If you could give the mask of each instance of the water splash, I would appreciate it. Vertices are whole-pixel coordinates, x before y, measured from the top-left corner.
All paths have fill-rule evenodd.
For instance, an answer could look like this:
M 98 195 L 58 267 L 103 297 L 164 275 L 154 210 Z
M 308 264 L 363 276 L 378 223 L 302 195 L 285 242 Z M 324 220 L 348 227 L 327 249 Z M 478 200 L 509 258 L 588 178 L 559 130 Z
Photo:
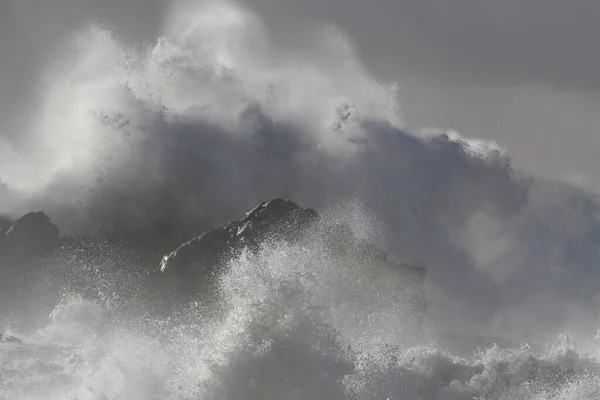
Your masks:
M 16 216 L 32 209 L 45 209 L 64 232 L 84 234 L 118 226 L 141 230 L 168 221 L 200 231 L 226 222 L 263 200 L 283 196 L 326 212 L 342 203 L 336 215 L 353 222 L 354 231 L 389 251 L 392 257 L 427 267 L 431 317 L 446 328 L 523 337 L 543 336 L 566 330 L 587 339 L 597 328 L 600 213 L 595 197 L 572 187 L 531 177 L 511 167 L 510 158 L 500 146 L 439 131 L 417 136 L 402 129 L 394 85 L 385 85 L 367 77 L 347 40 L 330 28 L 321 42 L 305 48 L 281 49 L 272 45 L 258 17 L 233 4 L 212 3 L 175 8 L 161 37 L 146 45 L 124 43 L 103 27 L 93 26 L 76 34 L 49 68 L 40 93 L 42 108 L 31 115 L 33 128 L 19 144 L 0 139 L 0 213 Z M 523 349 L 512 355 L 493 353 L 488 359 L 461 360 L 427 347 L 408 356 L 415 335 L 401 333 L 407 320 L 397 311 L 392 280 L 320 253 L 274 247 L 262 255 L 234 261 L 235 269 L 222 279 L 226 302 L 206 321 L 188 309 L 167 320 L 150 319 L 136 290 L 120 292 L 115 282 L 145 283 L 134 260 L 109 257 L 101 263 L 96 256 L 69 266 L 73 279 L 97 291 L 88 311 L 71 315 L 69 321 L 93 317 L 78 324 L 58 318 L 67 311 L 60 306 L 45 334 L 70 327 L 73 337 L 95 337 L 90 344 L 74 343 L 68 335 L 40 343 L 65 345 L 69 349 L 11 348 L 2 352 L 2 365 L 4 397 L 57 398 L 186 398 L 218 396 L 230 387 L 230 397 L 241 396 L 247 386 L 232 384 L 240 374 L 253 381 L 254 365 L 282 362 L 291 355 L 306 357 L 304 364 L 337 377 L 318 386 L 330 397 L 355 395 L 360 398 L 570 398 L 595 396 L 596 359 L 579 351 L 565 356 Z M 43 395 L 34 386 L 20 387 L 18 378 L 30 365 L 36 371 L 49 371 L 48 389 Z M 269 343 L 238 331 L 242 322 L 271 338 Z M 554 385 L 546 376 L 574 364 L 575 375 L 561 372 Z M 308 344 L 324 341 L 327 352 L 304 351 Z M 99 247 L 95 253 L 120 254 L 121 250 Z M 36 351 L 52 353 L 36 364 Z M 48 308 L 58 296 L 54 293 L 43 299 Z M 371 283 L 370 291 L 362 291 L 364 280 Z M 113 308 L 129 297 L 129 306 Z M 205 317 L 208 305 L 198 305 Z M 374 229 L 365 220 L 379 221 Z M 339 274 L 341 264 L 349 274 Z

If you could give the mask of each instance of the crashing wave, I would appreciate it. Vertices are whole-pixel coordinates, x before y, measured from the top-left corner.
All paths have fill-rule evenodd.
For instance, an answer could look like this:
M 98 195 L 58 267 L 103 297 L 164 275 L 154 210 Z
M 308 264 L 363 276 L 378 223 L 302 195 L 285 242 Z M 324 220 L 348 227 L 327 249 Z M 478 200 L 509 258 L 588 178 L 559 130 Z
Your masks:
M 597 329 L 600 209 L 594 196 L 564 184 L 542 180 L 513 169 L 502 147 L 441 131 L 417 136 L 402 127 L 394 87 L 372 80 L 352 55 L 351 46 L 331 29 L 323 40 L 307 48 L 281 49 L 271 43 L 257 16 L 233 4 L 205 3 L 175 8 L 160 38 L 143 45 L 125 43 L 105 28 L 93 26 L 76 33 L 40 83 L 40 109 L 31 113 L 31 127 L 16 144 L 0 138 L 0 213 L 13 219 L 31 210 L 44 210 L 69 238 L 23 294 L 23 314 L 2 316 L 2 329 L 39 346 L 3 346 L 0 350 L 0 398 L 182 399 L 189 398 L 310 398 L 567 399 L 599 397 L 597 343 L 589 339 Z M 329 223 L 347 223 L 355 236 L 382 247 L 395 260 L 428 267 L 429 317 L 444 329 L 476 335 L 534 338 L 543 348 L 483 348 L 481 353 L 462 358 L 442 350 L 435 327 L 413 326 L 410 308 L 398 304 L 396 283 L 389 272 L 370 269 L 348 257 L 331 256 L 317 239 L 305 246 L 275 242 L 257 251 L 238 253 L 215 282 L 220 302 L 187 302 L 168 317 L 154 315 L 147 308 L 153 292 L 131 239 L 139 232 L 185 231 L 187 239 L 228 221 L 259 202 L 276 197 L 290 198 L 319 211 Z M 572 332 L 576 346 L 544 345 L 555 332 Z M 21 329 L 16 320 L 33 315 L 30 329 Z M 114 240 L 113 233 L 134 232 L 125 240 Z

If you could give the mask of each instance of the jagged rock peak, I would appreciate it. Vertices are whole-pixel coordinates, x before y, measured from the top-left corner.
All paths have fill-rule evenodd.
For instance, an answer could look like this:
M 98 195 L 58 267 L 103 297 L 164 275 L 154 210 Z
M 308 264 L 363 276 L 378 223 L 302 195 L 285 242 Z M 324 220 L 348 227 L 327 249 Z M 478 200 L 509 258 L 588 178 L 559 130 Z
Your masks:
M 58 239 L 59 235 L 59 230 L 57 226 L 52 223 L 50 219 L 45 213 L 41 212 L 33 212 L 26 215 L 11 223 L 0 228 L 0 246 L 14 254 L 31 255 L 38 253 Z
M 279 198 L 262 203 L 247 213 L 241 219 L 235 220 L 223 227 L 209 231 L 183 244 L 177 249 L 164 257 L 160 265 L 160 269 L 163 273 L 172 268 L 184 268 L 193 265 L 197 267 L 207 263 L 212 264 L 218 262 L 235 250 L 241 247 L 247 247 L 254 248 L 268 237 L 279 239 L 290 239 L 302 229 L 318 219 L 318 215 L 315 210 L 308 208 L 303 208 L 291 201 Z
M 294 202 L 278 198 L 268 202 L 263 202 L 240 218 L 220 228 L 208 231 L 181 245 L 174 251 L 164 257 L 157 272 L 160 290 L 165 290 L 175 303 L 195 298 L 213 295 L 216 288 L 215 282 L 227 266 L 227 262 L 237 255 L 240 250 L 247 248 L 252 251 L 257 251 L 266 240 L 284 240 L 289 242 L 304 241 L 310 247 L 316 240 L 333 256 L 346 257 L 349 261 L 371 266 L 383 273 L 390 273 L 390 279 L 394 279 L 398 286 L 399 296 L 404 296 L 404 304 L 423 316 L 427 306 L 423 285 L 426 270 L 410 265 L 389 263 L 385 252 L 366 242 L 355 237 L 350 227 L 341 223 L 329 223 L 320 219 L 315 210 L 301 207 Z

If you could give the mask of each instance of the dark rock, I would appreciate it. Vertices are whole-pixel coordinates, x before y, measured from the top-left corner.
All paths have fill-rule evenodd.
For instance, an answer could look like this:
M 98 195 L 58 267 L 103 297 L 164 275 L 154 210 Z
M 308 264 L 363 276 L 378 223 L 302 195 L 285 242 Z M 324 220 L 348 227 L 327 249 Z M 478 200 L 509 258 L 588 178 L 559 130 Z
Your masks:
M 30 275 L 39 268 L 44 254 L 58 238 L 59 234 L 58 229 L 43 212 L 28 214 L 10 224 L 0 228 L 0 312 L 7 311 L 14 312 L 16 307 L 25 307 L 25 301 L 28 297 L 26 290 Z
M 302 230 L 318 219 L 316 211 L 312 209 L 305 209 L 290 201 L 280 199 L 276 199 L 271 201 L 262 203 L 249 212 L 241 219 L 235 220 L 223 227 L 208 231 L 197 237 L 181 245 L 174 251 L 164 257 L 160 264 L 160 270 L 163 279 L 171 279 L 175 285 L 185 292 L 194 293 L 210 282 L 211 278 L 216 276 L 223 263 L 230 259 L 240 250 L 247 247 L 255 251 L 265 239 L 290 240 L 299 237 Z
M 26 215 L 10 224 L 0 228 L 0 250 L 3 254 L 8 253 L 9 256 L 16 257 L 25 257 L 25 258 L 38 256 L 45 249 L 57 240 L 59 235 L 59 229 L 51 222 L 49 217 L 44 212 L 34 212 Z
M 400 282 L 399 291 L 404 293 L 404 302 L 419 315 L 423 315 L 427 306 L 423 287 L 425 276 L 425 269 L 410 265 L 399 265 L 388 262 L 386 253 L 354 236 L 349 226 L 342 224 L 327 224 L 321 221 L 315 210 L 303 208 L 293 202 L 280 199 L 276 199 L 269 202 L 262 203 L 239 220 L 235 220 L 223 227 L 209 231 L 183 244 L 174 251 L 164 257 L 160 265 L 160 281 L 177 297 L 189 298 L 209 291 L 215 279 L 219 275 L 227 261 L 236 255 L 239 250 L 247 248 L 255 252 L 265 240 L 284 240 L 288 241 L 307 240 L 318 243 L 331 253 L 374 266 L 382 270 L 394 270 L 393 276 Z M 307 229 L 312 227 L 309 236 L 305 234 Z

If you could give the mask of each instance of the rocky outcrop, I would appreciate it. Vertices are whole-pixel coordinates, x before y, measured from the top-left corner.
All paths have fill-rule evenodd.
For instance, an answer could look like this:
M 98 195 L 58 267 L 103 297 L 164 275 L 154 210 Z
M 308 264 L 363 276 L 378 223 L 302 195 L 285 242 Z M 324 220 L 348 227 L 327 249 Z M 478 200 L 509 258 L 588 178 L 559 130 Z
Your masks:
M 197 237 L 183 244 L 162 259 L 160 266 L 161 278 L 165 281 L 170 281 L 172 285 L 176 286 L 178 291 L 188 294 L 194 294 L 210 283 L 211 277 L 216 276 L 220 267 L 240 250 L 244 248 L 256 249 L 266 238 L 277 239 L 294 240 L 305 228 L 318 219 L 316 211 L 312 209 L 305 209 L 290 201 L 280 199 L 276 199 L 271 201 L 262 203 L 249 212 L 245 216 L 222 227 L 208 231 Z
M 182 233 L 175 229 L 160 229 L 144 233 L 119 232 L 97 237 L 59 237 L 59 230 L 43 212 L 30 213 L 13 222 L 7 221 L 0 228 L 0 303 L 10 290 L 17 290 L 16 282 L 24 282 L 32 271 L 51 274 L 54 280 L 61 285 L 67 282 L 82 293 L 89 286 L 92 293 L 97 284 L 94 277 L 115 274 L 138 276 L 156 275 L 159 279 L 148 279 L 146 283 L 138 282 L 141 287 L 147 288 L 152 299 L 165 299 L 165 310 L 201 295 L 214 293 L 216 280 L 231 259 L 245 249 L 256 251 L 268 240 L 293 242 L 301 240 L 302 246 L 315 247 L 335 256 L 342 266 L 351 263 L 372 266 L 379 271 L 388 271 L 391 279 L 398 283 L 398 292 L 404 293 L 403 303 L 420 312 L 425 311 L 426 305 L 423 287 L 426 270 L 414 266 L 393 264 L 388 261 L 386 253 L 354 236 L 349 226 L 325 221 L 313 209 L 301 207 L 289 200 L 276 199 L 262 203 L 243 216 L 222 227 L 208 231 L 182 244 L 162 258 L 159 267 L 148 272 L 145 266 L 158 263 L 161 249 L 170 248 Z M 387 276 L 374 271 L 374 275 Z
M 231 257 L 236 250 L 245 247 L 254 249 L 268 237 L 291 240 L 303 229 L 318 218 L 316 211 L 309 209 L 304 209 L 292 202 L 281 199 L 277 199 L 262 203 L 252 210 L 239 220 L 235 220 L 223 227 L 208 231 L 197 237 L 183 244 L 174 251 L 164 257 L 160 265 L 161 273 L 168 273 L 174 270 L 186 269 L 190 267 L 201 268 L 217 263 Z
M 46 251 L 57 241 L 59 234 L 58 229 L 42 211 L 28 214 L 19 219 L 0 228 L 0 313 L 8 311 L 13 312 L 20 307 L 26 307 L 22 300 L 27 297 L 26 290 L 30 276 L 41 264 L 42 258 Z
M 374 268 L 393 269 L 406 292 L 411 291 L 410 295 L 405 299 L 415 311 L 424 313 L 426 304 L 423 287 L 425 276 L 425 269 L 409 265 L 399 265 L 388 262 L 386 253 L 367 243 L 356 238 L 348 226 L 341 224 L 327 224 L 322 221 L 315 210 L 301 207 L 293 202 L 281 199 L 277 199 L 262 203 L 241 218 L 233 221 L 223 227 L 209 231 L 179 246 L 176 250 L 165 256 L 160 264 L 161 280 L 168 286 L 172 287 L 174 293 L 185 296 L 193 296 L 204 293 L 219 274 L 226 263 L 239 251 L 245 248 L 256 251 L 265 240 L 280 240 L 293 241 L 309 239 L 320 243 L 328 252 L 354 259 L 360 258 L 364 263 L 375 264 Z
M 59 231 L 57 227 L 51 222 L 49 217 L 44 212 L 34 212 L 25 215 L 19 219 L 0 228 L 0 254 L 4 257 L 19 258 L 17 259 L 34 257 L 38 256 L 58 239 Z

